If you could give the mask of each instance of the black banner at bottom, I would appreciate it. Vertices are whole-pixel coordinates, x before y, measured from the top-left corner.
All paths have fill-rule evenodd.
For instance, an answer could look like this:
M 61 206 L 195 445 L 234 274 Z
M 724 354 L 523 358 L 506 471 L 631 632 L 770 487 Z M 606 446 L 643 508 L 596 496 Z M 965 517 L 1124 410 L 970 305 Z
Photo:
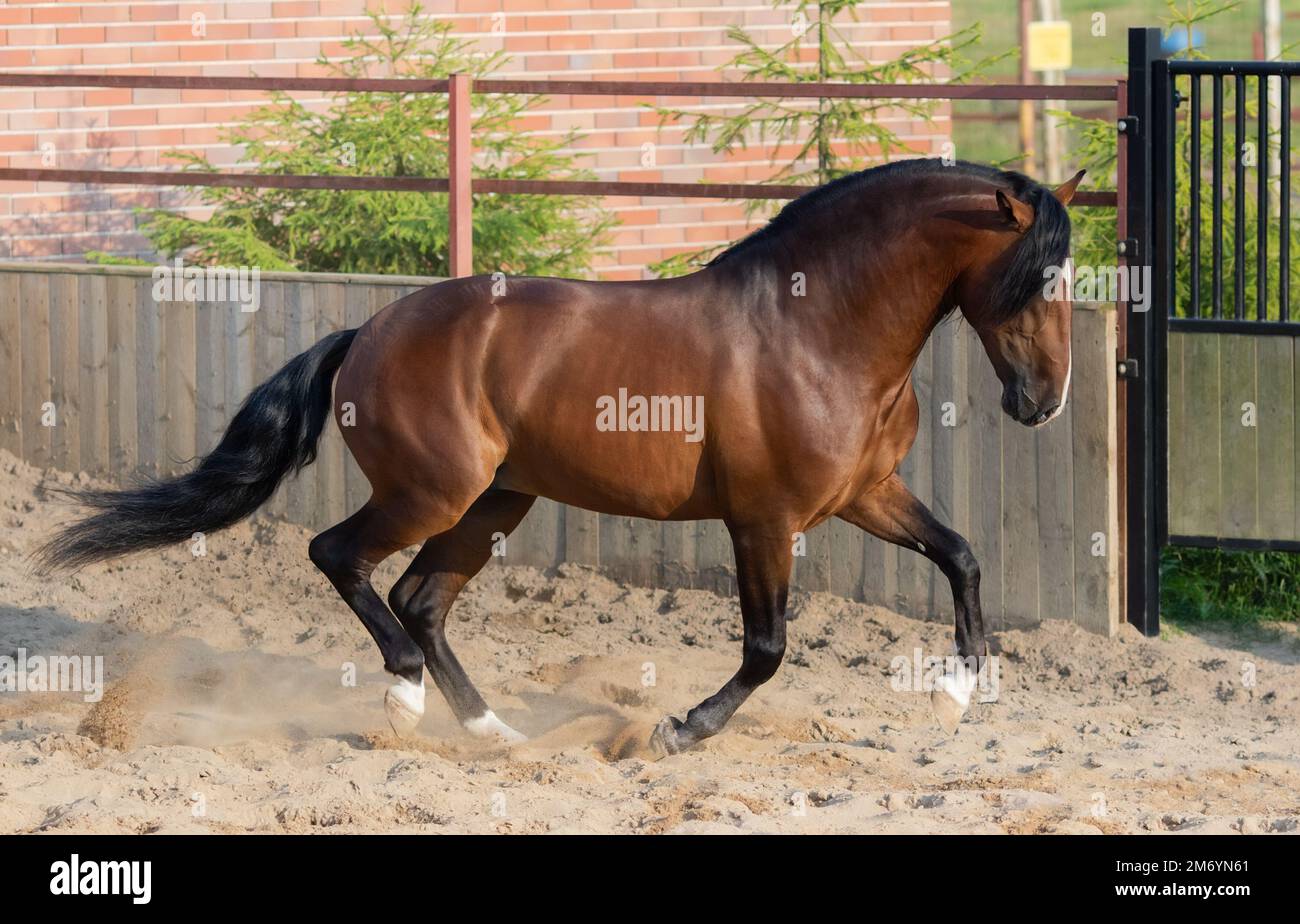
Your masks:
M 119 913 L 152 908 L 217 912 L 281 906 L 294 911 L 401 910 L 412 900 L 414 912 L 441 889 L 458 902 L 482 900 L 493 908 L 558 899 L 567 903 L 623 890 L 634 905 L 667 897 L 731 909 L 731 903 L 768 902 L 775 887 L 788 903 L 830 894 L 859 901 L 916 903 L 918 913 L 952 902 L 973 912 L 983 901 L 1020 903 L 1036 899 L 1086 907 L 1103 902 L 1140 904 L 1174 900 L 1204 902 L 1224 911 L 1252 898 L 1280 899 L 1291 894 L 1290 845 L 1277 837 L 819 837 L 536 838 L 486 837 L 434 838 L 379 836 L 248 836 L 207 837 L 31 836 L 0 838 L 0 868 L 12 921 L 28 907 L 94 906 Z

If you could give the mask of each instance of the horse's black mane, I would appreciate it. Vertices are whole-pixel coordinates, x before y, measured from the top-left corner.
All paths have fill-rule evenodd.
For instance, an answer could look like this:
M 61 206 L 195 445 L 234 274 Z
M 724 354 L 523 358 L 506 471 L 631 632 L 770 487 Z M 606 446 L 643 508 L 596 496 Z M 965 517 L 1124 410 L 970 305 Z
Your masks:
M 1005 320 L 1017 314 L 1027 306 L 1036 290 L 1042 287 L 1046 267 L 1064 265 L 1069 249 L 1070 223 L 1067 211 L 1049 190 L 1021 173 L 964 161 L 946 164 L 941 159 L 911 159 L 891 163 L 846 175 L 814 189 L 784 206 L 768 223 L 713 258 L 709 266 L 744 255 L 763 251 L 831 205 L 849 196 L 861 196 L 876 184 L 905 176 L 955 173 L 989 181 L 1008 190 L 1017 198 L 1030 204 L 1035 209 L 1035 220 L 1016 247 L 1010 263 L 995 281 L 989 304 L 995 322 Z

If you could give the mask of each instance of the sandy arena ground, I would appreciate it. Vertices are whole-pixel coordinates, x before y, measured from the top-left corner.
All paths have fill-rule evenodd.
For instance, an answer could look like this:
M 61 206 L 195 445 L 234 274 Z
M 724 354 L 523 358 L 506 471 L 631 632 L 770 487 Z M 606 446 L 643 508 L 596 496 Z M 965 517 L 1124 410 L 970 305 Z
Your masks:
M 206 558 L 176 548 L 50 580 L 35 578 L 24 558 L 68 513 L 43 488 L 73 476 L 40 472 L 0 452 L 0 654 L 103 654 L 108 680 L 102 701 L 88 705 L 78 693 L 0 693 L 0 832 L 447 832 L 498 833 L 879 832 L 1293 832 L 1300 821 L 1300 647 L 1294 633 L 1202 634 L 1147 641 L 1128 629 L 1109 642 L 1058 623 L 1000 635 L 1002 692 L 998 703 L 977 706 L 954 738 L 940 732 L 924 694 L 891 690 L 889 665 L 894 656 L 948 651 L 950 628 L 824 595 L 796 595 L 786 664 L 720 735 L 693 752 L 654 762 L 642 747 L 654 722 L 668 711 L 678 715 L 717 688 L 738 666 L 740 621 L 736 603 L 702 591 L 666 592 L 624 587 L 584 568 L 565 566 L 549 576 L 529 568 L 489 567 L 463 594 L 448 622 L 453 645 L 497 713 L 532 739 L 510 748 L 474 740 L 459 729 L 431 682 L 427 713 L 413 740 L 397 740 L 388 729 L 381 704 L 386 678 L 369 637 L 306 558 L 307 531 L 261 520 L 209 538 Z M 384 591 L 409 558 L 387 562 L 376 582 Z M 342 683 L 346 662 L 356 664 L 356 686 Z M 1255 685 L 1243 685 L 1243 665 L 1254 665 Z

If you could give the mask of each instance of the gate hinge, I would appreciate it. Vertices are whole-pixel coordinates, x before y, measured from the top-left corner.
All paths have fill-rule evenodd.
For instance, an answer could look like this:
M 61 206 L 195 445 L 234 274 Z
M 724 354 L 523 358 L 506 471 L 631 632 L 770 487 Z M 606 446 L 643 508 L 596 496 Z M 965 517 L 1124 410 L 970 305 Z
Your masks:
M 1139 255 L 1139 241 L 1135 238 L 1127 238 L 1117 242 L 1117 255 L 1121 257 L 1132 258 L 1137 258 Z
M 1116 126 L 1117 132 L 1128 135 L 1133 135 L 1138 133 L 1139 125 L 1139 120 L 1137 116 L 1130 115 L 1117 119 Z
M 1138 359 L 1127 358 L 1118 360 L 1116 370 L 1120 379 L 1135 380 L 1140 379 L 1139 364 Z

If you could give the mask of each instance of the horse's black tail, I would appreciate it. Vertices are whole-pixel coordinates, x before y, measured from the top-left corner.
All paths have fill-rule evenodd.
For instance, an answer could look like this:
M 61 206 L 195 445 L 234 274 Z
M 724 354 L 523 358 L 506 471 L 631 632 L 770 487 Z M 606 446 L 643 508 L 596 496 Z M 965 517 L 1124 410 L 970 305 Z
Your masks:
M 181 542 L 198 532 L 214 531 L 236 524 L 268 501 L 283 478 L 315 461 L 316 445 L 330 411 L 333 378 L 356 335 L 355 329 L 332 333 L 292 360 L 249 395 L 215 448 L 192 471 L 172 479 L 150 481 L 123 491 L 71 491 L 76 500 L 100 512 L 64 528 L 35 554 L 39 564 L 45 568 L 76 567 L 129 553 Z

